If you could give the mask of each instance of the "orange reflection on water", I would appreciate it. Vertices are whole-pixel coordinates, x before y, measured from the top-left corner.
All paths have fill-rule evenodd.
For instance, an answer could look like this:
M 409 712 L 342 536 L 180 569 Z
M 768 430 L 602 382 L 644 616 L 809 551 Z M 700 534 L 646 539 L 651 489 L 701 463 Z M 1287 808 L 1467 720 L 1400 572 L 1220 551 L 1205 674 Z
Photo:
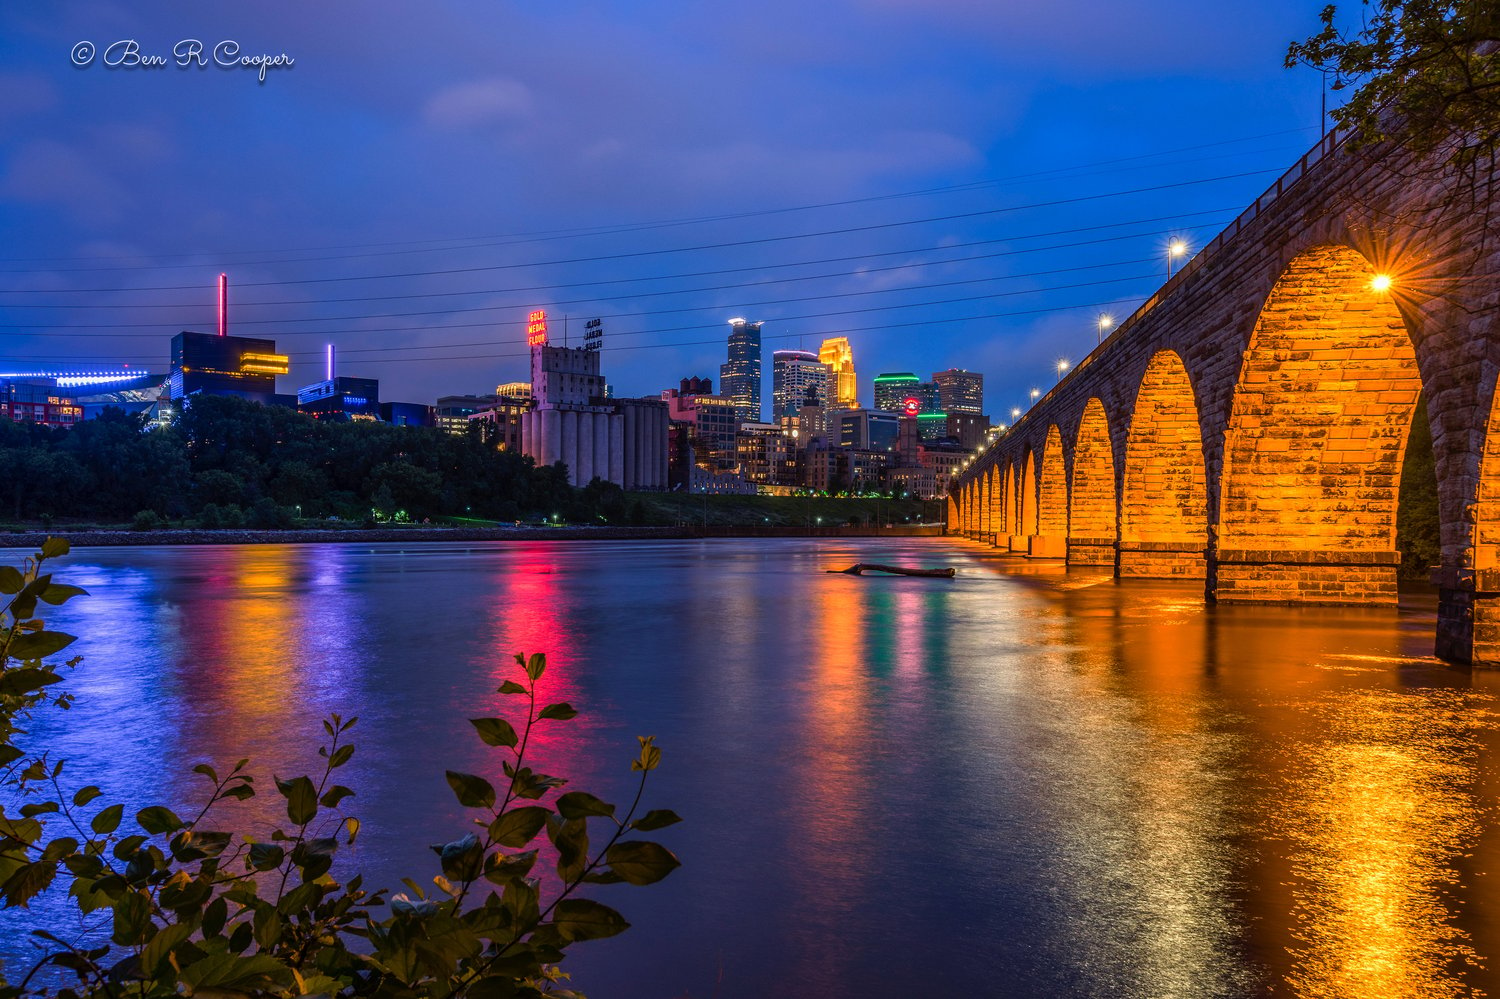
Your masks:
M 1455 911 L 1446 893 L 1460 879 L 1455 865 L 1479 836 L 1482 816 L 1470 790 L 1477 773 L 1476 693 L 1451 690 L 1344 691 L 1317 704 L 1318 719 L 1326 728 L 1326 743 L 1304 747 L 1314 756 L 1296 779 L 1282 833 L 1292 841 L 1294 965 L 1287 979 L 1296 995 L 1321 999 L 1434 999 L 1475 994 L 1463 978 L 1479 961 L 1467 935 L 1454 924 Z

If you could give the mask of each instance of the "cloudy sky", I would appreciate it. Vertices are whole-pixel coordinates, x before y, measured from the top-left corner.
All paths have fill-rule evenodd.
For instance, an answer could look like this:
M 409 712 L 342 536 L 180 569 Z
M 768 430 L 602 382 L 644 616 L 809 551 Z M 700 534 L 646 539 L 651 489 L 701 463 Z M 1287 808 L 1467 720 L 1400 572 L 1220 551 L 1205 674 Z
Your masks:
M 380 377 L 383 398 L 419 401 L 523 378 L 526 311 L 542 306 L 576 338 L 588 317 L 605 321 L 605 370 L 618 395 L 652 394 L 690 374 L 717 376 L 730 316 L 764 320 L 765 352 L 849 336 L 866 401 L 873 373 L 964 367 L 985 373 L 988 410 L 998 419 L 1093 345 L 1098 314 L 1126 315 L 1165 278 L 1164 243 L 1175 234 L 1200 247 L 1318 138 L 1321 79 L 1314 72 L 1281 68 L 1287 42 L 1314 32 L 1319 1 L 1224 5 L 1189 2 L 910 0 L 634 4 L 355 0 L 145 3 L 98 0 L 0 7 L 0 369 L 130 363 L 164 371 L 172 333 L 213 327 L 216 275 L 231 275 L 231 332 L 274 337 L 294 361 L 284 392 L 321 377 L 324 344 L 339 346 L 342 373 Z M 290 56 L 290 68 L 217 67 L 213 48 L 227 40 L 244 56 Z M 176 66 L 174 48 L 198 39 L 209 65 Z M 141 57 L 164 57 L 165 67 L 127 66 L 130 40 Z

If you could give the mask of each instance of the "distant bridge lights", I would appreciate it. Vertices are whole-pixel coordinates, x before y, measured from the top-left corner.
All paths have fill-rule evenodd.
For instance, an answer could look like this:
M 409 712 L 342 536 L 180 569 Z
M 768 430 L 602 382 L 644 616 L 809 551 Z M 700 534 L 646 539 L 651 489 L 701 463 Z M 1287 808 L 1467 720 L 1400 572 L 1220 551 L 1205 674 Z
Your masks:
M 1070 362 L 1065 359 L 1059 359 L 1056 364 L 1056 366 L 1059 382 L 1061 378 L 1070 367 Z
M 1030 398 L 1033 403 L 1038 399 L 1041 393 L 1040 389 L 1033 387 L 1030 391 Z
M 1011 411 L 1012 422 L 1018 420 L 1021 415 L 1022 411 L 1019 407 L 1014 407 Z
M 1373 291 L 1377 293 L 1387 293 L 1391 288 L 1393 283 L 1392 276 L 1382 273 L 1374 275 L 1371 281 L 1370 285 Z

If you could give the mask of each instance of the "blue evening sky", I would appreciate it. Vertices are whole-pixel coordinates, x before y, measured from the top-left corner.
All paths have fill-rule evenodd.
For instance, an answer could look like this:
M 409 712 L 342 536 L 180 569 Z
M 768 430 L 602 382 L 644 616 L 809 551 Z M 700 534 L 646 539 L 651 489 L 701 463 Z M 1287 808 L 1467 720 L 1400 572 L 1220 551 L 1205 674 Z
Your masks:
M 850 337 L 866 404 L 875 372 L 963 367 L 985 373 L 988 410 L 996 420 L 1092 347 L 1101 310 L 1122 318 L 1164 278 L 1169 235 L 1199 247 L 1318 139 L 1320 82 L 1316 72 L 1281 68 L 1287 44 L 1316 30 L 1319 1 L 1258 3 L 924 0 L 578 3 L 351 0 L 147 3 L 83 1 L 0 6 L 0 369 L 128 363 L 165 371 L 169 337 L 179 329 L 213 329 L 216 274 L 231 275 L 230 332 L 274 337 L 294 358 L 283 392 L 321 377 L 324 344 L 339 346 L 341 373 L 379 377 L 384 399 L 421 401 L 525 378 L 526 311 L 542 306 L 577 337 L 586 318 L 605 320 L 605 373 L 619 395 L 653 394 L 690 374 L 718 376 L 730 316 L 764 320 L 766 351 Z M 171 65 L 173 47 L 185 39 L 238 42 L 242 54 L 288 54 L 295 65 L 267 71 Z M 106 47 L 133 38 L 141 55 L 169 57 L 166 68 L 105 68 Z M 73 47 L 86 40 L 97 48 L 89 66 L 72 65 Z

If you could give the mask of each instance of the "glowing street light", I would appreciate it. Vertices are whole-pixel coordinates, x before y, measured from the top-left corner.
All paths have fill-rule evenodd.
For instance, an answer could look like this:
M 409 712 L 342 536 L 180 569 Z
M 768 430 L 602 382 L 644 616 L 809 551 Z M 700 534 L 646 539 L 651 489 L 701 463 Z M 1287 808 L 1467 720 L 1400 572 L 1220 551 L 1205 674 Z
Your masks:
M 1018 407 L 1016 407 L 1011 410 L 1011 416 L 1013 422 L 1019 418 L 1022 412 L 1022 410 Z
M 1114 327 L 1115 321 L 1113 317 L 1106 313 L 1101 313 L 1097 320 L 1098 336 L 1096 340 L 1096 345 L 1102 342 L 1103 335 Z
M 1377 293 L 1386 293 L 1391 289 L 1393 282 L 1391 276 L 1387 274 L 1381 273 L 1374 276 L 1371 281 L 1371 289 Z
M 1187 251 L 1187 244 L 1183 239 L 1177 238 L 1170 241 L 1167 248 L 1168 278 L 1172 277 L 1172 263 L 1176 258 L 1184 256 Z
M 1070 362 L 1065 359 L 1059 359 L 1056 365 L 1059 382 L 1063 374 L 1070 368 Z
M 1040 389 L 1035 387 L 1030 390 L 1030 398 L 1033 403 L 1038 399 L 1041 393 Z

